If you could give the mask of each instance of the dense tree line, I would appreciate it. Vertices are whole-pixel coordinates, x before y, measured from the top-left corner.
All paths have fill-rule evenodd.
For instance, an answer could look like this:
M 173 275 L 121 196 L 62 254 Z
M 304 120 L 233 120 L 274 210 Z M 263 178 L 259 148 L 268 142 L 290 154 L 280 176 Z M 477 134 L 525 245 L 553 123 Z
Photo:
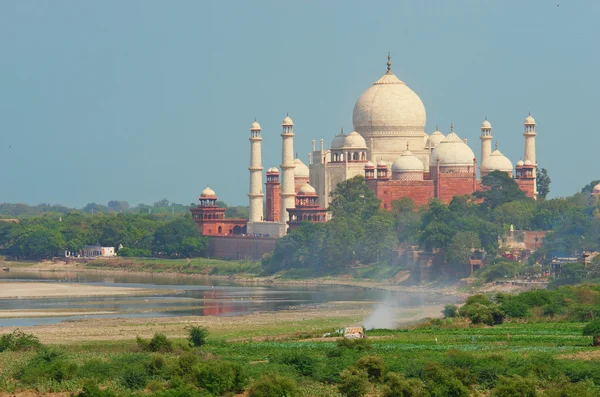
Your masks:
M 112 246 L 118 248 L 120 256 L 149 256 L 156 255 L 172 257 L 187 257 L 200 255 L 206 247 L 206 238 L 201 236 L 190 215 L 172 217 L 161 215 L 122 213 L 98 213 L 94 215 L 73 211 L 63 215 L 55 214 L 23 218 L 19 224 L 0 222 L 0 245 L 6 254 L 19 258 L 34 259 L 50 258 L 68 251 L 76 254 L 83 246 L 90 245 Z

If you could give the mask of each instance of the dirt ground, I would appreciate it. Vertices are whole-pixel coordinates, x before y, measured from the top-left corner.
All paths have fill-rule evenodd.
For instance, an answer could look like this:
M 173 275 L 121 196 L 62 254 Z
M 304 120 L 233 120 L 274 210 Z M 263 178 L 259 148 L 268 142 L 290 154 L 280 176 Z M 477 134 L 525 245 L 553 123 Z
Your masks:
M 53 297 L 81 297 L 104 296 L 115 296 L 145 294 L 155 292 L 154 290 L 139 288 L 129 288 L 81 285 L 66 283 L 17 282 L 6 282 L 0 281 L 0 299 L 14 298 L 15 299 Z

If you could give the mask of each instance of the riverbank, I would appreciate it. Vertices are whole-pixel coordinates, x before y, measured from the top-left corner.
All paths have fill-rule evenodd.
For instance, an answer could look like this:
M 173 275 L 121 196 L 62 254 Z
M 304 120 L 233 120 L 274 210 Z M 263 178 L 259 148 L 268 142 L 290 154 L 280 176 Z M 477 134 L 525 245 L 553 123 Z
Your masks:
M 142 288 L 115 287 L 83 285 L 68 283 L 50 282 L 46 283 L 40 282 L 22 282 L 0 281 L 0 299 L 20 299 L 43 298 L 70 297 L 91 297 L 148 295 L 149 294 L 163 293 L 166 291 L 160 291 Z

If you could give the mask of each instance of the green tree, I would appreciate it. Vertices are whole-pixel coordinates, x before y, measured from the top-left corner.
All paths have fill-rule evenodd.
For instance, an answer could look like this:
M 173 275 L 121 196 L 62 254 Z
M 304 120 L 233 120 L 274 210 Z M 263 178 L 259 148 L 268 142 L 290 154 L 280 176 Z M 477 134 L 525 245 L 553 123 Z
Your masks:
M 173 257 L 192 256 L 196 256 L 201 254 L 206 249 L 207 241 L 206 237 L 201 236 L 200 232 L 191 217 L 186 217 L 173 220 L 159 227 L 154 234 L 152 245 L 154 252 Z
M 380 201 L 371 190 L 367 186 L 364 177 L 359 175 L 338 184 L 333 192 L 331 192 L 331 204 L 328 210 L 332 212 L 333 217 L 338 217 L 357 218 L 362 220 L 366 220 L 376 214 L 380 207 Z
M 493 171 L 481 179 L 481 190 L 474 193 L 473 194 L 476 199 L 482 199 L 483 201 L 480 206 L 484 214 L 489 214 L 498 207 L 503 204 L 510 202 L 528 199 L 523 191 L 519 187 L 513 178 L 504 172 L 498 171 Z
M 397 244 L 397 237 L 394 231 L 394 218 L 392 214 L 385 210 L 379 210 L 376 214 L 367 220 L 364 226 L 365 231 L 364 235 L 362 252 L 363 256 L 360 260 L 367 262 L 378 261 L 384 259 L 389 260 L 394 249 Z
M 11 248 L 11 252 L 16 256 L 32 259 L 38 259 L 51 258 L 58 255 L 65 249 L 66 243 L 63 237 L 60 233 L 58 229 L 49 229 L 43 226 L 31 226 L 18 229 L 13 237 L 13 242 Z
M 404 199 L 392 201 L 392 209 L 391 211 L 395 219 L 395 228 L 399 242 L 418 242 L 419 234 L 421 220 L 420 214 L 416 210 L 415 202 L 411 199 L 406 197 Z
M 532 201 L 526 200 L 514 201 L 505 203 L 497 207 L 493 212 L 493 216 L 494 222 L 501 226 L 508 227 L 513 224 L 516 230 L 528 230 L 532 229 L 533 220 L 535 216 L 536 204 Z
M 550 189 L 551 179 L 548 174 L 547 169 L 543 168 L 537 169 L 536 178 L 536 183 L 538 194 L 538 198 L 545 199 L 549 193 Z
M 473 250 L 481 248 L 481 243 L 478 234 L 474 232 L 457 232 L 452 239 L 452 241 L 445 253 L 446 261 L 453 264 L 464 264 L 468 263 L 471 254 Z

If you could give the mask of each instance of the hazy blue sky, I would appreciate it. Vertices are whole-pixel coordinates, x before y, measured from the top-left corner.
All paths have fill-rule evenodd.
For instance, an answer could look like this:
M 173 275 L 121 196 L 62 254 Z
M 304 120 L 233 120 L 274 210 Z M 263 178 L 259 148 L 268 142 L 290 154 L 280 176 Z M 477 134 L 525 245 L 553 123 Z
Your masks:
M 79 207 L 89 202 L 105 203 L 112 199 L 151 203 L 162 198 L 181 203 L 193 202 L 208 183 L 229 204 L 247 204 L 249 148 L 249 127 L 255 116 L 263 128 L 263 167 L 280 166 L 280 122 L 288 111 L 296 125 L 295 147 L 306 163 L 312 139 L 325 138 L 327 146 L 340 127 L 351 131 L 353 106 L 359 95 L 384 73 L 387 51 L 392 53 L 393 71 L 420 96 L 427 110 L 427 133 L 432 132 L 438 123 L 445 134 L 452 121 L 479 158 L 479 125 L 486 115 L 503 152 L 515 163 L 523 154 L 523 121 L 529 110 L 538 122 L 537 153 L 539 165 L 550 170 L 552 196 L 572 194 L 591 180 L 600 178 L 600 170 L 596 165 L 600 144 L 597 119 L 600 102 L 599 1 L 519 1 L 451 0 L 405 1 L 40 1 L 0 1 L 0 166 L 3 172 L 0 202 L 57 203 Z

